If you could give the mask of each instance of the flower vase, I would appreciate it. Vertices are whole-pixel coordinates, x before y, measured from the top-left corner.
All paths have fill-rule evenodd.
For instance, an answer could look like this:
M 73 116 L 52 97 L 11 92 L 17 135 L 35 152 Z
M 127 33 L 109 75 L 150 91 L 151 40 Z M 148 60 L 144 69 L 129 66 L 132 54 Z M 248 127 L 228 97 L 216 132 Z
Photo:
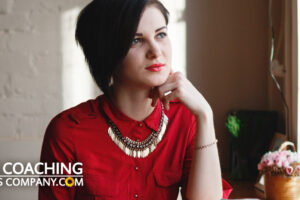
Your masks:
M 289 177 L 281 175 L 275 175 L 277 176 L 269 175 L 265 175 L 265 195 L 267 200 L 300 200 L 300 177 Z

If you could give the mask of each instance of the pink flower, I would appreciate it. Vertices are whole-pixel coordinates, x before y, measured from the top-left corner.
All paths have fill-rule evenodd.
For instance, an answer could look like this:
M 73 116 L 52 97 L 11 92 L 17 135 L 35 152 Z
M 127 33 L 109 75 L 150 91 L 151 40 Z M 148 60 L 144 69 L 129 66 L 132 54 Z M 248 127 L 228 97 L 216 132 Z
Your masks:
M 267 166 L 267 160 L 265 159 L 264 161 L 263 159 L 261 163 L 263 166 Z
M 289 166 L 286 168 L 286 173 L 290 175 L 292 174 L 294 170 L 293 171 L 293 167 Z
M 275 160 L 276 166 L 280 168 L 282 167 L 283 160 L 279 158 Z
M 295 160 L 294 156 L 290 155 L 288 155 L 287 158 L 288 162 L 291 163 L 295 161 Z
M 285 174 L 289 175 L 293 174 L 296 169 L 297 173 L 300 172 L 300 155 L 295 152 L 287 151 L 275 151 L 273 152 L 268 152 L 262 157 L 261 161 L 257 166 L 258 170 L 262 171 L 265 168 L 272 171 L 275 170 L 276 174 L 279 167 L 280 170 L 285 170 Z M 275 169 L 272 168 L 275 167 Z
M 283 156 L 287 156 L 289 153 L 289 151 L 285 151 L 287 150 L 278 152 L 279 155 Z
M 282 162 L 282 166 L 285 168 L 289 167 L 289 162 L 287 160 L 283 160 Z
M 261 162 L 263 166 L 272 166 L 274 164 L 273 159 L 270 158 L 270 157 L 267 157 L 263 158 L 262 162 Z

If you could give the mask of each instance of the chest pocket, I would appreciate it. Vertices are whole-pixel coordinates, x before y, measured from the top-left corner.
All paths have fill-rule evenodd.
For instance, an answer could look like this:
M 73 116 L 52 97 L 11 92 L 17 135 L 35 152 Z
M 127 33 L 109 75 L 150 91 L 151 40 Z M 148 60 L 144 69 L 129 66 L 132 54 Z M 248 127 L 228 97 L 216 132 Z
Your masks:
M 156 183 L 158 186 L 167 188 L 168 187 L 179 187 L 180 185 L 180 184 L 182 173 L 180 170 L 176 171 L 159 171 L 155 170 L 154 172 L 154 176 Z
M 77 199 L 80 200 L 108 200 L 117 199 L 118 196 L 120 191 L 120 184 L 118 181 L 106 176 L 89 174 L 85 174 L 84 177 L 84 186 L 81 188 L 79 188 L 79 194 L 77 195 Z

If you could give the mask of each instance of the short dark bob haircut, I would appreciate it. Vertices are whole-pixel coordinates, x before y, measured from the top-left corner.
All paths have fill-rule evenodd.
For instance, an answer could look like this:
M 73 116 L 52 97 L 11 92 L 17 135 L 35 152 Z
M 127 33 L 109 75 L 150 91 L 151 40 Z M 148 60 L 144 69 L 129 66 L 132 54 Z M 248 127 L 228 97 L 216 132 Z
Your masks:
M 99 88 L 103 91 L 106 96 L 108 96 L 110 83 L 111 83 L 112 77 L 118 66 L 120 65 L 127 54 L 134 38 L 141 15 L 146 6 L 152 5 L 157 7 L 161 12 L 166 20 L 166 24 L 168 24 L 169 11 L 157 0 L 93 0 L 81 11 L 78 17 L 75 34 L 75 38 L 82 48 L 84 54 L 92 76 Z

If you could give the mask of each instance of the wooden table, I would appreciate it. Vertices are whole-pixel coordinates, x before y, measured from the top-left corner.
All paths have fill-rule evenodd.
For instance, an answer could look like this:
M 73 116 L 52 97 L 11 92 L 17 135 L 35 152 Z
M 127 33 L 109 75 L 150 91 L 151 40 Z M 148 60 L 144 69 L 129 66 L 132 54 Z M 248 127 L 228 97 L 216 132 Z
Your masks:
M 264 194 L 264 193 L 258 190 L 254 187 L 255 181 L 239 181 L 230 179 L 230 177 L 226 172 L 224 175 L 223 173 L 223 177 L 233 188 L 233 190 L 229 197 L 230 199 L 247 198 L 252 198 L 265 199 Z

